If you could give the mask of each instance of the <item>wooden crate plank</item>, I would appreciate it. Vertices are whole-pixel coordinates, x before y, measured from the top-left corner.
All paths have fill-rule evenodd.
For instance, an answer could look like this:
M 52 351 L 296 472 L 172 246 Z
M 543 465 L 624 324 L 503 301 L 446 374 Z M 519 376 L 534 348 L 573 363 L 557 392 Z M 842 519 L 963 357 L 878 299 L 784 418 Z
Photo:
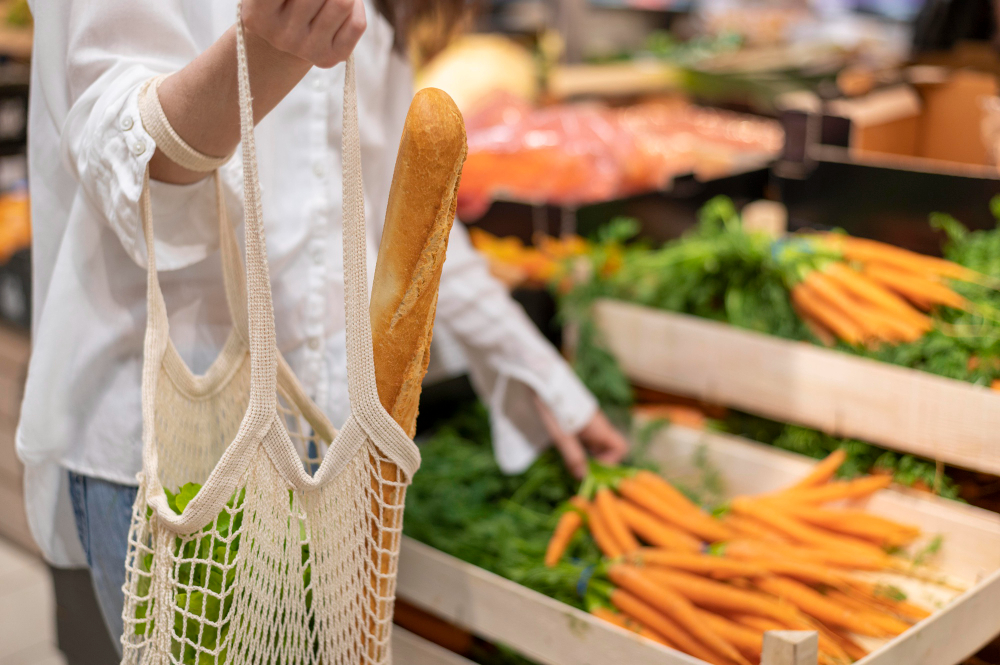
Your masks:
M 393 626 L 392 633 L 392 641 L 393 663 L 397 665 L 473 665 L 472 661 L 445 649 L 398 626 Z
M 800 342 L 789 341 L 690 316 L 661 311 L 622 302 L 605 300 L 595 306 L 595 316 L 611 352 L 617 357 L 626 373 L 639 384 L 687 395 L 785 421 L 799 423 L 837 435 L 858 438 L 906 452 L 976 470 L 1000 474 L 1000 393 L 987 388 L 862 358 Z
M 775 665 L 815 665 L 818 661 L 818 637 L 815 631 L 767 631 L 763 638 L 762 661 Z
M 947 607 L 896 638 L 857 663 L 858 665 L 953 665 L 964 660 L 984 646 L 1000 633 L 1000 570 L 955 600 Z
M 606 665 L 610 663 L 628 663 L 632 665 L 704 665 L 700 660 L 654 643 L 574 608 L 408 538 L 404 538 L 401 549 L 397 593 L 402 598 L 486 639 L 508 645 L 524 655 L 545 665 Z

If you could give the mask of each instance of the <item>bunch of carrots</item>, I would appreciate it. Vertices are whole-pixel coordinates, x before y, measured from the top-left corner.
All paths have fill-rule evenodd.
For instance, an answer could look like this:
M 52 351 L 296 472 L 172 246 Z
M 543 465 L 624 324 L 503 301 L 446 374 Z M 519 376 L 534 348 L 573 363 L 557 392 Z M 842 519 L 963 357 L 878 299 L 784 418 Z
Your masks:
M 807 272 L 791 291 L 792 302 L 798 313 L 820 340 L 830 345 L 838 338 L 852 345 L 874 345 L 916 341 L 933 327 L 933 321 L 926 313 L 940 306 L 967 311 L 978 311 L 978 307 L 948 286 L 948 279 L 996 287 L 989 277 L 953 262 L 912 252 L 880 242 L 838 234 L 808 236 L 808 241 L 824 253 L 837 258 Z
M 715 665 L 759 663 L 764 632 L 771 630 L 817 630 L 821 664 L 838 665 L 862 658 L 866 653 L 853 635 L 887 638 L 899 635 L 930 612 L 907 601 L 900 590 L 865 582 L 850 571 L 908 571 L 912 564 L 886 551 L 912 543 L 920 534 L 918 529 L 855 509 L 822 507 L 828 502 L 865 497 L 891 483 L 888 476 L 871 476 L 848 481 L 831 480 L 847 455 L 837 450 L 794 485 L 772 494 L 735 498 L 724 517 L 711 516 L 653 472 L 630 469 L 606 469 L 588 477 L 559 520 L 548 546 L 544 564 L 555 567 L 578 530 L 585 526 L 607 559 L 589 581 L 586 601 L 593 615 Z

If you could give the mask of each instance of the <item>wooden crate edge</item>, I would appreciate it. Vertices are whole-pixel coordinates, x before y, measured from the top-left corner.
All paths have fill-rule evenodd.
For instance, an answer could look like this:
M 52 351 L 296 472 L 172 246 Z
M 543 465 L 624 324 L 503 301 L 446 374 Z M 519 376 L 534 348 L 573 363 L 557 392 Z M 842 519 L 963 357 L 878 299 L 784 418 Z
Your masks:
M 1000 393 L 987 388 L 812 345 L 740 329 L 723 323 L 614 300 L 600 300 L 595 306 L 595 317 L 608 346 L 630 378 L 641 385 L 679 393 L 769 417 L 813 427 L 835 435 L 854 437 L 898 450 L 976 470 L 1000 474 Z

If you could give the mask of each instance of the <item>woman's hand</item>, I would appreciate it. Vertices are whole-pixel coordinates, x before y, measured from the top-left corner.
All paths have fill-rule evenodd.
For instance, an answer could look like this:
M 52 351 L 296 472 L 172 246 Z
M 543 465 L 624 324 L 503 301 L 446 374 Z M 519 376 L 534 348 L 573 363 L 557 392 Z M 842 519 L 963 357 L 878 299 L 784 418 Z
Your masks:
M 560 453 L 567 468 L 574 477 L 581 478 L 586 474 L 588 454 L 604 464 L 614 465 L 622 461 L 628 451 L 628 442 L 611 424 L 603 413 L 598 411 L 584 427 L 576 434 L 567 433 L 560 427 L 551 411 L 539 398 L 535 397 L 535 402 L 543 422 L 555 446 Z
M 346 60 L 355 47 L 367 27 L 363 0 L 244 0 L 242 14 L 245 28 L 261 37 L 276 49 L 291 54 L 320 68 L 330 68 Z
M 246 33 L 246 47 L 253 92 L 253 106 L 255 122 L 267 115 L 314 66 L 328 68 L 346 60 L 357 44 L 367 26 L 363 0 L 243 0 L 242 12 Z M 167 78 L 159 88 L 160 103 L 172 127 L 193 149 L 210 156 L 221 157 L 232 153 L 240 139 L 235 28 L 231 28 L 217 41 L 184 68 Z M 200 181 L 207 174 L 186 170 L 157 149 L 150 163 L 150 174 L 153 179 L 178 184 Z

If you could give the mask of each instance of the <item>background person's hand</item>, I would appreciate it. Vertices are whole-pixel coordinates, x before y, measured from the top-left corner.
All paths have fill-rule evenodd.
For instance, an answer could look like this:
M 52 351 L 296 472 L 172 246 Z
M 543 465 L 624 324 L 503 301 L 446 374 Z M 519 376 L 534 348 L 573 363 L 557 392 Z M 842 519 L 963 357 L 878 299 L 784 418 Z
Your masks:
M 367 21 L 362 0 L 243 0 L 242 17 L 246 29 L 261 37 L 276 49 L 293 55 L 318 67 L 329 68 L 346 61 L 366 29 Z
M 565 465 L 572 475 L 579 479 L 586 475 L 588 455 L 604 464 L 613 465 L 622 461 L 628 452 L 628 442 L 622 434 L 614 428 L 603 413 L 599 410 L 584 427 L 576 434 L 564 432 L 547 406 L 536 395 L 535 402 L 543 423 L 555 446 L 561 455 Z

